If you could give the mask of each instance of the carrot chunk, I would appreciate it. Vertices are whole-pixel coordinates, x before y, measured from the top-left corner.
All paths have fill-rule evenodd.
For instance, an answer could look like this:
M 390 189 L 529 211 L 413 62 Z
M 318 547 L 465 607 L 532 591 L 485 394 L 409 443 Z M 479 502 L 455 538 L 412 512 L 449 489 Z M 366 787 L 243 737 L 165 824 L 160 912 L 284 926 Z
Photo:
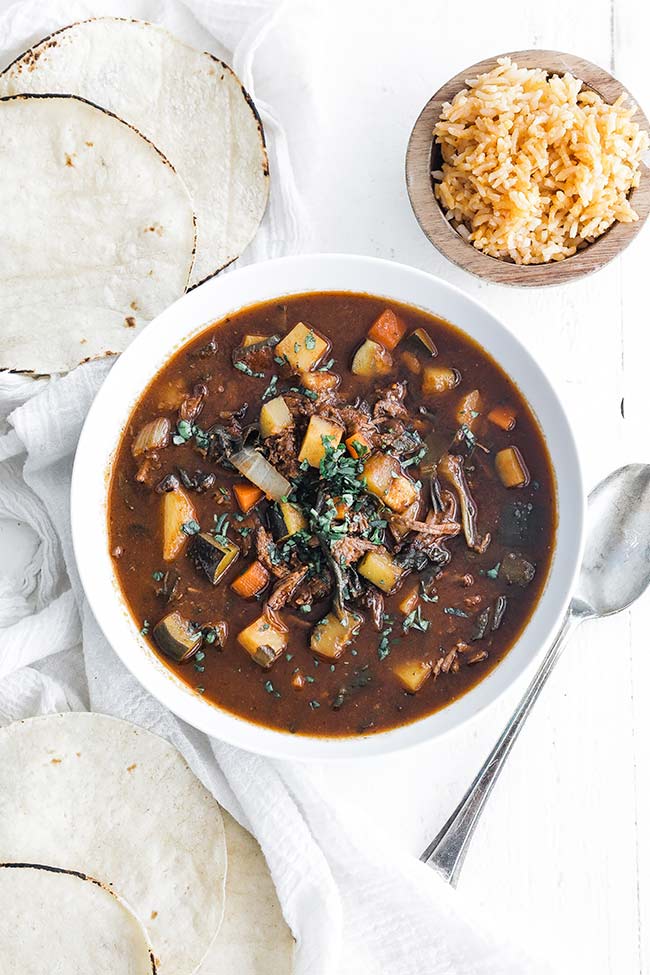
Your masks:
M 263 492 L 255 485 L 248 483 L 238 483 L 233 486 L 233 491 L 241 511 L 245 514 L 255 506 L 263 496 Z
M 240 575 L 231 583 L 231 587 L 237 594 L 243 598 L 251 598 L 255 596 L 265 588 L 269 581 L 269 574 L 267 570 L 259 561 L 255 561 Z
M 353 434 L 345 440 L 346 447 L 353 458 L 357 459 L 368 456 L 371 450 L 370 444 L 364 436 L 358 432 Z
M 407 328 L 404 322 L 390 309 L 386 309 L 376 320 L 368 331 L 367 336 L 370 340 L 377 342 L 390 351 L 396 347 L 403 337 Z
M 506 432 L 513 430 L 516 424 L 516 417 L 514 413 L 510 408 L 503 405 L 500 405 L 493 408 L 488 414 L 488 420 Z

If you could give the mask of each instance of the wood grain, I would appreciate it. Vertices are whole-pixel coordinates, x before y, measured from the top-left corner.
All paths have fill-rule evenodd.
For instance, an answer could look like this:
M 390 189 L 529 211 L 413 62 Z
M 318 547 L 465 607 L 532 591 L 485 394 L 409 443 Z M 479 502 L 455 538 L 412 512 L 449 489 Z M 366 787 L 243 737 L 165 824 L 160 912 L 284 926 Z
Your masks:
M 517 286 L 544 286 L 561 284 L 594 272 L 615 258 L 636 236 L 650 213 L 650 170 L 642 162 L 640 185 L 630 192 L 630 201 L 640 217 L 635 223 L 616 223 L 597 240 L 565 260 L 546 264 L 520 265 L 485 254 L 464 240 L 449 222 L 435 196 L 431 172 L 440 167 L 440 153 L 433 141 L 432 134 L 445 102 L 450 102 L 466 85 L 466 80 L 493 69 L 499 57 L 509 57 L 520 67 L 531 68 L 542 67 L 551 73 L 564 74 L 567 70 L 611 104 L 624 93 L 635 106 L 634 120 L 647 132 L 650 128 L 647 118 L 621 83 L 605 70 L 589 61 L 563 52 L 544 50 L 523 50 L 495 56 L 477 63 L 454 76 L 429 100 L 415 123 L 408 145 L 406 157 L 406 179 L 410 201 L 419 224 L 430 241 L 451 261 L 475 275 L 503 284 Z

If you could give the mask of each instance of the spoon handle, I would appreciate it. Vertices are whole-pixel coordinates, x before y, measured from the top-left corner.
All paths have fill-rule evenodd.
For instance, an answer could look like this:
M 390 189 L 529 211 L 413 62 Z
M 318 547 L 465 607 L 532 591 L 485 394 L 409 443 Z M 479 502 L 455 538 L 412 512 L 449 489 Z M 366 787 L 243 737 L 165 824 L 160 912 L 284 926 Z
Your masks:
M 582 615 L 572 603 L 558 633 L 546 654 L 535 676 L 506 727 L 468 790 L 456 809 L 437 835 L 419 858 L 430 865 L 449 883 L 455 888 L 470 843 L 482 811 L 510 751 L 531 709 L 562 651 L 569 635 L 582 620 Z

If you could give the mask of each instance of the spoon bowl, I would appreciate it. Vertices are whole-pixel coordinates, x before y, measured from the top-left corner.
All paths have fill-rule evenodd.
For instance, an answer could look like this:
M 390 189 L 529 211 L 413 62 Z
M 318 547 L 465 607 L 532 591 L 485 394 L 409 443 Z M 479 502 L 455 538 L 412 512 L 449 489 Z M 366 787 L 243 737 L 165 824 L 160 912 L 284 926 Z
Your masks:
M 590 493 L 587 520 L 587 540 L 574 600 L 577 611 L 588 617 L 604 617 L 624 610 L 643 594 L 650 584 L 650 465 L 632 464 L 613 472 Z

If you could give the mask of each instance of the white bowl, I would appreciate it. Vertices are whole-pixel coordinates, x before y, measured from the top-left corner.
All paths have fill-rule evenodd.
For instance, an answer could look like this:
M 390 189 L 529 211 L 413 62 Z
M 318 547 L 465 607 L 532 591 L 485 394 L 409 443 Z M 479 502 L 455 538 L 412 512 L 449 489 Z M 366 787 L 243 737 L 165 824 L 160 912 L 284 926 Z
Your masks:
M 93 612 L 106 637 L 129 670 L 151 694 L 189 724 L 213 736 L 249 750 L 278 757 L 317 759 L 369 756 L 411 746 L 450 731 L 491 703 L 539 656 L 566 610 L 581 556 L 585 503 L 577 449 L 565 413 L 547 378 L 523 346 L 490 312 L 455 288 L 426 273 L 396 263 L 365 257 L 338 255 L 311 255 L 275 260 L 240 269 L 211 280 L 180 299 L 150 324 L 116 362 L 90 409 L 79 442 L 72 479 L 72 525 L 74 548 L 81 580 Z M 329 738 L 292 735 L 260 726 L 216 707 L 187 686 L 162 664 L 141 636 L 121 594 L 110 557 L 107 524 L 108 476 L 121 434 L 141 393 L 173 353 L 209 324 L 257 302 L 298 293 L 327 290 L 364 292 L 414 305 L 453 323 L 479 342 L 507 372 L 526 397 L 545 434 L 556 477 L 559 513 L 556 547 L 548 581 L 529 624 L 501 663 L 469 692 L 437 713 L 396 729 L 365 736 Z

